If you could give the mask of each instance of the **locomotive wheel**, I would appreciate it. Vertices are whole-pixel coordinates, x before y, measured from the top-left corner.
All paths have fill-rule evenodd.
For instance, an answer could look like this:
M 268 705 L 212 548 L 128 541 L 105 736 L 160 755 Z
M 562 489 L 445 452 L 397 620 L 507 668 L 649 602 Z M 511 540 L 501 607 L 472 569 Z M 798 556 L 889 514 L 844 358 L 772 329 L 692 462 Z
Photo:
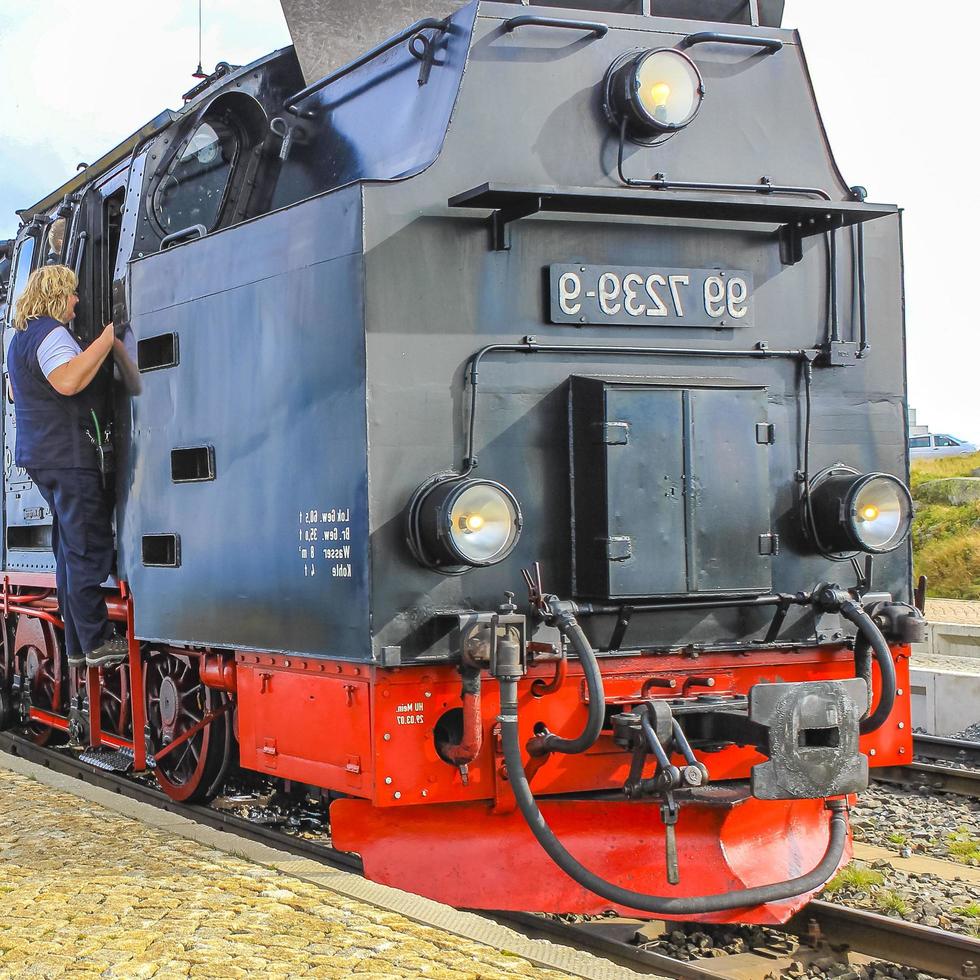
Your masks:
M 221 707 L 225 702 L 224 695 L 205 686 L 199 676 L 197 658 L 171 651 L 152 650 L 144 667 L 144 683 L 149 749 L 153 756 L 204 718 L 205 714 Z M 232 735 L 230 713 L 225 713 L 159 760 L 154 770 L 161 787 L 172 799 L 182 802 L 200 802 L 212 798 L 219 791 L 230 756 Z
M 129 738 L 132 732 L 131 717 L 129 667 L 126 663 L 116 668 L 102 671 L 101 682 L 101 702 L 100 725 L 103 732 L 123 738 Z M 87 668 L 71 669 L 72 681 L 72 695 L 80 697 L 80 703 L 88 704 L 87 679 Z
M 65 673 L 62 655 L 54 629 L 51 625 L 35 617 L 19 616 L 15 636 L 15 653 L 14 658 L 16 669 L 30 693 L 30 702 L 33 707 L 59 714 L 65 714 L 64 694 L 65 684 Z M 56 733 L 52 728 L 29 720 L 24 727 L 27 736 L 39 745 L 47 744 Z

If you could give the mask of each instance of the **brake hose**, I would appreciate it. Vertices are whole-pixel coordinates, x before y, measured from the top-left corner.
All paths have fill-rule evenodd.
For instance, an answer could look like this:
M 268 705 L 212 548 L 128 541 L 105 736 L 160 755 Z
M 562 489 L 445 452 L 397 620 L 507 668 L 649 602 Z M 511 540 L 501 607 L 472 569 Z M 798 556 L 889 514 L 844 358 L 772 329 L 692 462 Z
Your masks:
M 605 715 L 605 703 L 601 672 L 596 655 L 587 637 L 571 611 L 574 606 L 549 595 L 545 600 L 548 604 L 550 619 L 575 650 L 583 667 L 589 697 L 587 722 L 581 734 L 570 740 L 546 731 L 541 732 L 528 741 L 527 750 L 532 757 L 540 757 L 552 752 L 571 754 L 582 753 L 595 744 L 601 732 Z
M 853 600 L 845 600 L 840 607 L 840 615 L 857 627 L 859 634 L 855 642 L 855 660 L 858 676 L 866 675 L 869 682 L 869 711 L 872 694 L 870 679 L 870 670 L 865 671 L 862 665 L 867 663 L 869 648 L 878 665 L 881 678 L 881 690 L 878 704 L 873 713 L 866 715 L 860 722 L 859 730 L 862 735 L 877 731 L 888 717 L 893 709 L 896 695 L 897 681 L 894 662 L 888 645 L 881 631 L 862 606 Z
M 671 915 L 704 914 L 757 905 L 793 898 L 821 887 L 835 872 L 843 855 L 848 835 L 847 806 L 844 800 L 829 800 L 826 807 L 831 810 L 828 845 L 819 863 L 807 874 L 784 881 L 721 894 L 681 897 L 654 896 L 625 889 L 596 875 L 571 855 L 547 824 L 529 786 L 522 757 L 517 720 L 517 676 L 506 675 L 501 671 L 499 680 L 501 701 L 500 724 L 507 775 L 519 808 L 533 834 L 551 859 L 578 884 L 600 896 L 623 906 L 656 914 Z

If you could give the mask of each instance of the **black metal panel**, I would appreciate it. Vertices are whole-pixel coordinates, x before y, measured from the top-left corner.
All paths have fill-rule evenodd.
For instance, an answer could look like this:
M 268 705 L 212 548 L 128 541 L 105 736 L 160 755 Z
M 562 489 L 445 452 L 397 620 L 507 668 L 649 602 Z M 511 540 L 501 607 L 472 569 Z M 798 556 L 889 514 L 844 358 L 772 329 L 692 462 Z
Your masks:
M 573 525 L 575 536 L 575 594 L 585 597 L 628 598 L 762 592 L 771 588 L 771 557 L 759 544 L 770 531 L 768 445 L 758 442 L 756 424 L 767 422 L 766 395 L 762 389 L 657 386 L 573 377 L 571 387 L 573 478 Z
M 143 374 L 144 393 L 132 401 L 132 443 L 120 464 L 120 570 L 134 593 L 137 636 L 148 639 L 359 658 L 369 656 L 366 469 L 361 274 L 361 191 L 354 187 L 150 256 L 132 265 L 133 327 L 138 340 L 173 331 L 180 338 L 180 363 L 167 370 Z M 214 469 L 189 469 L 194 482 L 172 482 L 172 451 L 202 446 Z M 168 536 L 180 546 L 166 550 Z
M 624 387 L 607 387 L 605 391 L 605 422 L 625 422 L 630 441 L 620 444 L 603 444 L 607 467 L 608 535 L 627 539 L 631 545 L 628 559 L 608 560 L 608 596 L 635 596 L 685 593 L 682 407 L 680 392 L 669 390 L 648 390 Z
M 770 533 L 769 445 L 759 443 L 755 426 L 768 420 L 765 390 L 693 389 L 685 393 L 688 403 L 690 465 L 686 498 L 695 521 L 689 530 L 689 586 L 692 592 L 766 591 L 771 588 L 771 558 L 760 551 L 760 536 Z

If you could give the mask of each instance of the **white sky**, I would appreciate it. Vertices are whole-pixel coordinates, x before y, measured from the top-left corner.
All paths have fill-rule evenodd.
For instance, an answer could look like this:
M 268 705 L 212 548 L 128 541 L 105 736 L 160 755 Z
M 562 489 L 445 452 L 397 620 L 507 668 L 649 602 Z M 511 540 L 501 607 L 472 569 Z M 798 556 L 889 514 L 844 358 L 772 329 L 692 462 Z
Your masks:
M 904 206 L 910 401 L 930 428 L 980 442 L 980 298 L 980 272 L 973 267 L 977 249 L 976 157 L 975 40 L 980 34 L 980 4 L 941 0 L 926 10 L 915 0 L 787 0 L 784 24 L 801 32 L 826 128 L 846 181 L 867 186 L 870 199 Z M 91 162 L 165 107 L 178 108 L 198 60 L 197 0 L 139 0 L 34 0 L 28 4 L 1 0 L 0 13 L 0 239 L 16 233 L 15 208 L 29 206 L 72 174 L 78 161 Z M 204 0 L 203 61 L 208 70 L 220 59 L 242 64 L 290 42 L 278 0 Z

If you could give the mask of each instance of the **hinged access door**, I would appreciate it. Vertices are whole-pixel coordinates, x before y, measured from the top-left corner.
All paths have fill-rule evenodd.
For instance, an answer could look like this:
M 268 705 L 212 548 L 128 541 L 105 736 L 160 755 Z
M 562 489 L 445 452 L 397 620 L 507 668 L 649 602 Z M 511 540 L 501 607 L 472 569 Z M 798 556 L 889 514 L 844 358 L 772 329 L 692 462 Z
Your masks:
M 764 592 L 771 587 L 770 493 L 768 471 L 769 438 L 759 440 L 759 432 L 769 433 L 766 393 L 762 388 L 675 387 L 574 378 L 572 382 L 573 531 L 575 544 L 575 587 L 577 595 L 622 598 Z

